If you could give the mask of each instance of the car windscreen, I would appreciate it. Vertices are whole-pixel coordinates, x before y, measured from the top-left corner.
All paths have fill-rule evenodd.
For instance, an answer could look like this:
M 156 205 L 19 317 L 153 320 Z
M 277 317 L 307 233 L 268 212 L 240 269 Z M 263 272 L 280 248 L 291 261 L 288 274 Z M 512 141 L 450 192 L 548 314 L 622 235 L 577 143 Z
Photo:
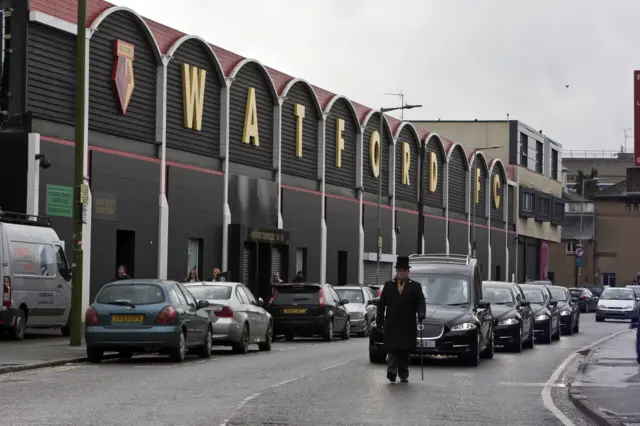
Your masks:
M 319 291 L 319 287 L 311 286 L 281 286 L 276 289 L 276 291 L 273 302 L 274 305 L 308 304 L 315 304 L 319 303 L 319 299 L 318 295 Z
M 469 282 L 466 277 L 457 275 L 441 274 L 421 273 L 411 275 L 411 279 L 420 283 L 422 287 L 425 298 L 426 304 L 457 306 L 468 305 L 470 301 L 469 286 Z
M 488 301 L 493 304 L 510 305 L 515 304 L 515 299 L 514 301 L 513 295 L 510 289 L 508 288 L 492 286 L 488 285 L 489 286 L 483 286 L 483 299 Z
M 531 303 L 535 303 L 540 304 L 544 303 L 544 297 L 542 291 L 538 289 L 523 289 L 526 299 L 527 300 Z
M 563 289 L 558 289 L 550 288 L 550 291 L 554 300 L 563 301 L 568 301 L 566 293 Z
M 163 289 L 159 286 L 154 284 L 136 283 L 131 284 L 113 284 L 104 286 L 97 296 L 95 302 L 102 304 L 129 305 L 147 305 L 163 303 L 167 300 Z
M 606 290 L 600 295 L 600 300 L 635 300 L 634 294 L 632 290 L 626 289 L 615 289 L 611 288 Z
M 199 300 L 229 300 L 231 296 L 232 287 L 228 286 L 214 285 L 208 285 L 204 286 L 187 286 L 187 287 L 194 297 Z
M 604 286 L 587 286 L 586 288 L 590 290 L 593 294 L 598 295 L 600 295 L 604 290 Z
M 340 296 L 341 299 L 347 299 L 350 303 L 359 304 L 364 303 L 364 297 L 363 290 L 357 289 L 345 289 L 335 288 L 336 293 Z
M 570 294 L 575 297 L 578 297 L 582 295 L 583 293 L 584 292 L 580 289 L 570 289 Z

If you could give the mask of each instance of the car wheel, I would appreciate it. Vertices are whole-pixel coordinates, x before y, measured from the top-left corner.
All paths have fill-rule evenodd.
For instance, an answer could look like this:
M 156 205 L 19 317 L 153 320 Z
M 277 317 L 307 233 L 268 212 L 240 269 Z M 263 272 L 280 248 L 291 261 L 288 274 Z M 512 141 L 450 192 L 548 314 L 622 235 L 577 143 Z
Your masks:
M 333 332 L 334 334 L 333 325 L 333 320 L 330 320 L 326 322 L 325 331 L 323 335 L 323 339 L 326 341 L 331 341 L 333 338 Z
M 248 352 L 249 340 L 249 328 L 247 324 L 245 324 L 242 333 L 240 337 L 240 341 L 232 346 L 234 352 L 238 354 L 245 354 Z
M 350 319 L 347 319 L 344 329 L 341 331 L 340 336 L 342 340 L 349 340 L 350 336 Z
M 172 361 L 180 363 L 184 361 L 186 354 L 186 337 L 185 332 L 181 331 L 179 336 L 178 345 L 170 350 L 169 356 Z
M 63 337 L 69 337 L 70 335 L 70 321 L 68 318 L 66 325 L 61 328 L 61 333 Z
M 273 329 L 272 322 L 269 322 L 266 333 L 264 341 L 258 344 L 259 350 L 262 351 L 270 351 L 271 349 L 273 337 Z
M 585 306 L 585 313 L 589 313 L 589 308 L 587 303 Z
M 461 356 L 461 361 L 466 365 L 477 367 L 480 362 L 480 336 L 478 332 L 476 343 L 475 346 L 472 345 L 471 351 Z
M 212 354 L 212 331 L 211 327 L 208 327 L 204 342 L 202 346 L 199 351 L 199 357 L 202 358 L 210 358 Z
M 549 323 L 549 327 L 544 336 L 543 342 L 549 344 L 551 344 L 553 340 L 553 335 L 552 331 L 553 331 L 551 323 Z
M 531 324 L 527 340 L 523 343 L 523 347 L 526 348 L 530 349 L 534 348 L 535 342 L 534 328 L 533 324 Z
M 560 340 L 561 330 L 561 326 L 559 321 L 559 319 L 556 327 L 556 331 L 553 337 L 553 340 L 557 341 Z
M 289 341 L 293 341 L 295 337 L 293 334 L 285 334 L 285 340 L 291 342 Z
M 370 347 L 369 350 L 369 357 L 370 363 L 377 364 L 384 364 L 386 361 L 386 353 L 382 351 Z
M 481 354 L 482 358 L 487 359 L 492 359 L 494 356 L 495 351 L 494 338 L 493 334 L 492 334 L 488 343 L 485 349 Z
M 603 322 L 606 320 L 602 317 L 597 317 L 596 315 L 596 322 Z
M 18 313 L 17 313 L 14 326 L 11 327 L 8 332 L 8 336 L 13 340 L 20 341 L 24 339 L 25 329 L 25 315 L 22 309 L 18 309 Z
M 86 352 L 88 361 L 91 363 L 100 363 L 103 359 L 104 351 L 96 348 L 91 347 L 87 347 Z
M 521 353 L 523 349 L 523 343 L 522 328 L 520 328 L 517 336 L 515 336 L 514 341 L 512 346 L 512 350 L 517 353 Z
M 364 318 L 364 323 L 362 332 L 360 334 L 361 337 L 368 337 L 370 333 L 370 325 L 367 317 Z

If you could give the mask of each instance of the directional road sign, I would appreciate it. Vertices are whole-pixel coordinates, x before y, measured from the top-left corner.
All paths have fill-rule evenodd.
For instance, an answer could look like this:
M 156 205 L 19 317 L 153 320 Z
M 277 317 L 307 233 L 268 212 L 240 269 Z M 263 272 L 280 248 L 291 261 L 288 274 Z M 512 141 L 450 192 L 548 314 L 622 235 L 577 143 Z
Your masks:
M 584 250 L 582 246 L 583 245 L 577 245 L 575 250 L 575 254 L 578 258 L 583 256 L 584 254 Z

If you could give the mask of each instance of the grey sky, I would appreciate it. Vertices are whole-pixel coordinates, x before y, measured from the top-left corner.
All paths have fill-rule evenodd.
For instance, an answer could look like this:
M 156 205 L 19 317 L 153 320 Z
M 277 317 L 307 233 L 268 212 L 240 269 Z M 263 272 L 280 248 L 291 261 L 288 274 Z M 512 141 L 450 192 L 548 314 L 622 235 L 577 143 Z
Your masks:
M 421 103 L 423 108 L 407 112 L 404 119 L 506 119 L 506 114 L 544 132 L 568 149 L 603 149 L 618 150 L 624 141 L 622 128 L 633 128 L 633 69 L 640 69 L 640 53 L 635 50 L 640 41 L 640 2 L 633 0 L 600 1 L 594 0 L 549 1 L 469 0 L 322 0 L 253 0 L 231 1 L 184 0 L 180 2 L 161 0 L 115 0 L 116 4 L 131 7 L 143 15 L 184 32 L 201 36 L 212 43 L 294 76 L 305 78 L 313 84 L 373 108 L 395 106 L 400 101 L 382 93 L 404 91 L 407 103 Z M 634 149 L 631 138 L 627 148 Z

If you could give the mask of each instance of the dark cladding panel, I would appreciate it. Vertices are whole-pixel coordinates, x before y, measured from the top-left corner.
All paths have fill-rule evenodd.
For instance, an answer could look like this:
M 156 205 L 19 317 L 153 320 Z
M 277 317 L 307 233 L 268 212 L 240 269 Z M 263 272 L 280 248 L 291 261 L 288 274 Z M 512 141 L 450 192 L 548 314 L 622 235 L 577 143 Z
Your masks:
M 506 245 L 505 232 L 503 231 L 492 229 L 491 231 L 491 269 L 492 267 L 491 276 L 492 280 L 505 281 L 506 279 Z M 500 276 L 497 276 L 498 270 L 497 265 L 499 268 Z
M 217 66 L 209 48 L 198 39 L 190 39 L 180 45 L 168 65 L 167 76 L 167 147 L 210 157 L 220 156 L 220 103 L 221 85 L 220 78 L 216 71 Z M 189 85 L 193 89 L 192 83 L 199 83 L 199 79 L 190 79 L 193 67 L 206 72 L 202 114 L 201 130 L 197 130 L 194 121 L 185 125 L 185 112 L 189 111 L 189 107 L 184 99 L 183 72 L 183 64 L 189 65 Z M 197 117 L 197 103 L 195 98 L 191 112 L 193 118 Z M 200 91 L 198 86 L 197 92 L 199 96 Z
M 505 189 L 507 185 L 506 177 L 502 163 L 497 162 L 493 168 L 490 184 L 491 196 L 490 194 L 491 212 L 491 219 L 497 221 L 504 222 Z M 498 207 L 495 206 L 497 202 Z
M 413 254 L 419 253 L 417 236 L 418 234 L 418 218 L 416 214 L 414 214 L 402 211 L 396 211 L 396 226 L 400 228 L 400 232 L 398 233 L 396 242 L 397 246 L 397 254 L 400 255 L 407 256 Z
M 438 142 L 435 141 L 435 138 L 430 138 L 426 148 L 423 171 L 424 175 L 424 201 L 425 205 L 437 208 L 443 208 L 444 180 L 444 173 L 446 157 Z M 435 156 L 435 169 L 437 178 L 435 191 L 431 191 L 429 176 L 431 172 L 429 167 L 432 167 L 430 160 L 431 153 Z
M 90 48 L 89 109 L 89 128 L 96 131 L 150 143 L 154 142 L 156 138 L 157 65 L 153 50 L 155 48 L 150 42 L 145 28 L 135 15 L 127 11 L 116 11 L 105 19 L 91 38 Z M 114 66 L 116 62 L 115 43 L 118 39 L 134 46 L 133 72 L 134 88 L 125 114 L 122 114 L 120 102 L 113 77 Z
M 334 103 L 326 120 L 325 135 L 325 145 L 326 143 L 325 156 L 326 167 L 325 174 L 326 182 L 333 185 L 349 188 L 354 188 L 356 183 L 356 137 L 359 125 L 354 118 L 347 100 L 341 98 Z M 344 129 L 342 133 L 342 137 L 344 141 L 344 149 L 341 154 L 341 167 L 336 167 L 337 129 L 337 119 L 343 120 L 344 124 Z
M 486 163 L 484 159 L 481 155 L 476 155 L 475 166 L 472 172 L 472 199 L 475 206 L 475 210 L 476 220 L 487 217 L 486 212 L 486 197 L 487 175 L 488 171 Z M 478 169 L 480 172 L 479 182 L 476 178 Z M 476 203 L 475 193 L 478 193 L 478 202 Z
M 187 275 L 188 255 L 188 239 L 202 239 L 204 253 L 199 253 L 202 257 L 204 269 L 198 272 L 201 279 L 210 279 L 214 267 L 221 267 L 222 253 L 222 224 L 223 176 L 208 174 L 176 167 L 168 167 L 169 240 L 168 247 L 168 260 L 167 271 L 169 279 L 182 280 Z
M 273 133 L 274 103 L 270 81 L 258 64 L 249 61 L 237 74 L 231 86 L 229 127 L 230 135 L 230 161 L 269 170 L 273 169 Z M 259 145 L 255 146 L 253 137 L 248 143 L 243 143 L 243 133 L 245 125 L 250 126 L 250 117 L 245 124 L 246 109 L 251 99 L 249 98 L 250 88 L 254 91 L 255 95 Z
M 49 169 L 40 171 L 39 214 L 49 216 L 51 219 L 54 229 L 61 240 L 65 241 L 65 247 L 69 262 L 71 262 L 71 258 L 73 246 L 73 219 L 69 216 L 73 212 L 69 210 L 64 211 L 59 209 L 59 201 L 54 198 L 55 194 L 59 187 L 63 187 L 72 193 L 74 185 L 74 147 L 43 141 L 41 141 L 40 148 L 40 152 L 45 155 L 52 165 Z
M 288 277 L 293 278 L 296 273 L 296 251 L 300 249 L 306 252 L 306 261 L 305 280 L 313 282 L 318 282 L 320 278 L 321 236 L 321 222 L 322 218 L 321 199 L 321 194 L 312 193 L 283 188 L 283 217 L 284 229 L 290 233 L 289 262 L 289 270 Z
M 363 207 L 364 209 L 364 222 L 363 227 L 365 235 L 364 238 L 364 252 L 374 253 L 378 251 L 377 240 L 377 224 L 378 210 L 376 205 L 365 203 Z M 383 253 L 392 253 L 392 209 L 383 207 L 381 210 L 381 226 L 383 242 Z
M 516 268 L 517 248 L 517 242 L 515 234 L 509 233 L 508 236 L 507 242 L 509 257 L 509 273 L 508 280 L 512 280 L 512 276 L 516 273 Z
M 478 260 L 479 265 L 481 265 L 481 276 L 484 281 L 488 278 L 488 270 L 487 270 L 489 266 L 488 261 L 488 228 L 483 226 L 476 226 L 475 234 L 476 248 L 476 256 Z M 473 228 L 472 231 L 473 234 Z
M 0 191 L 0 209 L 22 213 L 26 213 L 27 189 L 28 133 L 22 133 L 14 134 L 8 133 L 0 134 L 0 177 L 2 184 Z
M 439 254 L 446 253 L 446 221 L 442 217 L 425 216 L 425 223 L 424 237 L 425 243 L 425 253 L 435 253 Z M 459 238 L 457 235 L 455 238 Z
M 100 288 L 104 283 L 114 280 L 116 272 L 116 240 L 117 230 L 135 231 L 135 268 L 128 267 L 134 271 L 134 277 L 157 277 L 158 245 L 158 209 L 159 163 L 137 160 L 93 151 L 91 155 L 91 189 L 94 194 L 109 194 L 110 199 L 116 198 L 115 217 L 105 220 L 94 216 L 92 221 L 91 254 L 91 300 Z
M 468 255 L 469 251 L 469 247 L 468 224 L 458 221 L 449 220 L 448 224 L 449 228 L 449 246 L 451 254 L 457 254 Z
M 513 186 L 509 185 L 508 188 L 508 217 L 507 219 L 509 224 L 511 225 L 515 224 L 514 210 L 516 193 Z
M 461 146 L 457 145 L 452 152 L 448 168 L 448 203 L 451 211 L 464 214 L 465 212 L 465 205 L 469 203 L 465 196 L 466 190 L 467 166 L 464 151 Z
M 27 111 L 31 112 L 35 118 L 43 119 L 71 125 L 75 125 L 75 67 L 76 38 L 71 34 L 30 21 L 29 28 L 27 66 Z
M 403 130 L 401 131 L 395 146 L 395 191 L 397 199 L 405 200 L 411 202 L 417 203 L 418 199 L 418 190 L 419 184 L 418 179 L 419 175 L 418 170 L 418 163 L 420 151 L 419 147 L 420 142 L 415 134 L 409 126 L 404 126 Z M 410 156 L 409 161 L 408 184 L 403 182 L 403 168 L 405 151 Z
M 366 192 L 377 194 L 379 185 L 378 178 L 374 177 L 371 158 L 371 145 L 372 141 L 371 137 L 374 131 L 379 134 L 380 124 L 380 117 L 379 113 L 374 113 L 370 118 L 364 131 L 363 144 L 363 187 Z M 380 174 L 382 178 L 383 195 L 389 191 L 389 149 L 392 138 L 387 125 L 385 123 L 384 128 L 384 139 L 381 143 L 381 147 L 382 157 L 380 165 Z
M 327 197 L 326 202 L 327 240 L 326 267 L 326 282 L 337 286 L 338 282 L 339 251 L 343 251 L 347 252 L 347 283 L 358 283 L 358 266 L 359 208 L 358 203 L 331 197 Z
M 278 216 L 278 187 L 275 182 L 238 175 L 231 175 L 229 181 L 229 202 L 231 213 L 232 222 L 245 225 L 244 226 L 272 229 L 277 228 Z
M 282 173 L 315 180 L 318 178 L 318 127 L 321 114 L 318 108 L 311 88 L 305 82 L 299 82 L 294 84 L 288 92 L 282 106 L 281 129 L 282 129 L 281 138 Z M 302 147 L 301 156 L 298 156 L 296 151 L 298 120 L 302 120 Z

